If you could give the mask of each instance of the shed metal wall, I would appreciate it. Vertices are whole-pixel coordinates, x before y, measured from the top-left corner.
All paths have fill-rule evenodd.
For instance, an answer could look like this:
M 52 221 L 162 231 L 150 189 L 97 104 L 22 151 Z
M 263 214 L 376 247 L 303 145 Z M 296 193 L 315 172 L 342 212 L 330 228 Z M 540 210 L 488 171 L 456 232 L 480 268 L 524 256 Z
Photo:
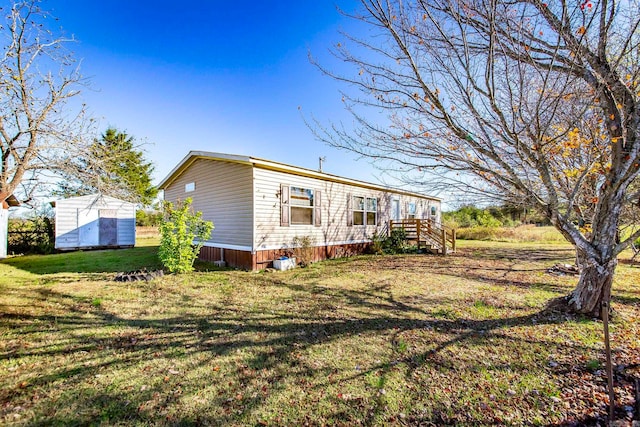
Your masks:
M 5 209 L 0 206 L 0 259 L 7 257 L 8 233 L 8 209 Z
M 107 196 L 89 195 L 55 201 L 56 225 L 55 249 L 72 249 L 101 247 L 99 239 L 99 226 L 100 210 L 109 211 L 110 217 L 114 214 L 117 221 L 117 236 L 115 246 L 135 246 L 135 204 Z

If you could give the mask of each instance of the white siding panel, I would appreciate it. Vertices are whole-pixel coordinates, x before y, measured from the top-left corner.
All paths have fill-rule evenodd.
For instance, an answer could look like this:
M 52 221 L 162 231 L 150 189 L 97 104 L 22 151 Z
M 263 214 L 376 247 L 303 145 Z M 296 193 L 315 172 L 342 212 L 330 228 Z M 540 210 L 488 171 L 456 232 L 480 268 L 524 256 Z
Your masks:
M 8 209 L 4 209 L 0 205 L 0 259 L 6 258 L 7 254 L 8 236 Z
M 136 233 L 136 225 L 135 221 L 136 215 L 136 208 L 134 204 L 130 203 L 124 203 L 117 207 L 117 238 L 119 245 L 135 245 Z
M 82 242 L 81 235 L 86 235 L 81 228 L 86 227 L 97 229 L 97 225 L 88 224 L 89 221 L 97 221 L 99 209 L 115 210 L 117 219 L 117 245 L 124 246 L 135 245 L 135 204 L 107 196 L 88 195 L 56 201 L 55 213 L 56 231 L 55 249 L 70 249 L 93 246 L 97 246 L 96 239 L 90 239 L 86 242 Z
M 56 202 L 55 213 L 55 235 L 55 249 L 61 249 L 76 248 L 79 244 L 78 211 L 78 206 L 83 206 L 72 199 L 67 200 L 60 200 Z
M 407 203 L 416 203 L 417 212 L 421 212 L 431 205 L 439 206 L 440 202 L 429 198 L 410 197 L 406 195 L 328 181 L 259 168 L 254 168 L 255 211 L 256 231 L 254 246 L 257 250 L 289 247 L 295 236 L 310 236 L 314 238 L 317 245 L 343 244 L 351 242 L 356 243 L 370 240 L 375 232 L 386 232 L 391 213 L 390 203 L 392 196 L 400 200 L 401 217 L 405 218 L 407 214 L 406 209 Z M 287 227 L 280 226 L 280 184 L 285 184 L 322 191 L 322 222 L 320 227 L 309 225 L 291 225 Z M 347 201 L 349 193 L 353 196 L 372 197 L 378 198 L 378 225 L 361 225 L 347 226 Z
M 210 242 L 215 243 L 240 246 L 251 246 L 253 235 L 253 210 L 252 197 L 253 185 L 252 166 L 242 164 L 220 161 L 199 159 L 183 172 L 164 192 L 165 200 L 172 202 L 192 197 L 194 210 L 203 212 L 203 219 L 214 222 L 214 228 Z M 195 191 L 185 192 L 185 184 L 195 182 Z

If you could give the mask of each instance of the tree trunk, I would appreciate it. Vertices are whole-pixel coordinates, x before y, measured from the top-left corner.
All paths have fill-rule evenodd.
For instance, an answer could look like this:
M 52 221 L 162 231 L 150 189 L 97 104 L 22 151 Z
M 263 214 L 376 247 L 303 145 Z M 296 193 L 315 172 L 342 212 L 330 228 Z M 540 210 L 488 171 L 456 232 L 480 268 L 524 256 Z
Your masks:
M 571 294 L 568 304 L 572 311 L 594 317 L 601 318 L 601 306 L 603 301 L 608 301 L 611 294 L 611 288 L 615 269 L 617 265 L 617 258 L 610 259 L 605 262 L 599 262 L 599 260 L 592 258 L 585 258 L 578 256 L 578 266 L 581 272 L 578 284 Z

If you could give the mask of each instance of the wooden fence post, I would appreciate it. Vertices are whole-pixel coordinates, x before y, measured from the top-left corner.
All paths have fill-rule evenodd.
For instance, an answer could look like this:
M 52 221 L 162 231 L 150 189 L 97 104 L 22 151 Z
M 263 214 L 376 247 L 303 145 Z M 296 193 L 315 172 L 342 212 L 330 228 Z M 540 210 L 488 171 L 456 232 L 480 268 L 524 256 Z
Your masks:
M 456 230 L 454 229 L 452 229 L 452 252 L 455 252 L 456 250 Z

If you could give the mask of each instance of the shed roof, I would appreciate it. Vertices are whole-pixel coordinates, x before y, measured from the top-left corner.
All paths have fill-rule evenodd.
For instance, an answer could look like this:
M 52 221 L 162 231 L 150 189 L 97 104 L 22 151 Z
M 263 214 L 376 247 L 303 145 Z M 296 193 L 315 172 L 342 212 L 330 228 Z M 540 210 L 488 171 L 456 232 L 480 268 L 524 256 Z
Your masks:
M 158 189 L 165 189 L 170 185 L 187 169 L 197 160 L 201 159 L 222 161 L 226 162 L 244 164 L 259 168 L 288 173 L 296 175 L 314 178 L 326 181 L 334 182 L 383 191 L 390 191 L 400 194 L 440 201 L 440 198 L 381 185 L 338 176 L 309 169 L 264 159 L 249 156 L 203 151 L 190 151 L 179 163 L 158 185 Z
M 11 195 L 5 200 L 8 205 L 12 207 L 20 206 L 21 203 L 20 202 L 14 195 Z
M 16 207 L 21 205 L 20 201 L 19 201 L 13 194 L 9 196 L 4 200 L 5 201 L 0 203 L 0 207 L 4 209 L 8 209 L 10 207 Z
M 113 197 L 102 194 L 97 193 L 88 195 L 71 197 L 55 200 L 50 202 L 51 206 L 56 207 L 57 202 L 68 201 L 68 200 L 83 201 L 87 202 L 87 204 L 92 204 L 98 202 L 98 201 L 117 202 L 124 204 L 130 204 L 134 205 L 134 203 Z

